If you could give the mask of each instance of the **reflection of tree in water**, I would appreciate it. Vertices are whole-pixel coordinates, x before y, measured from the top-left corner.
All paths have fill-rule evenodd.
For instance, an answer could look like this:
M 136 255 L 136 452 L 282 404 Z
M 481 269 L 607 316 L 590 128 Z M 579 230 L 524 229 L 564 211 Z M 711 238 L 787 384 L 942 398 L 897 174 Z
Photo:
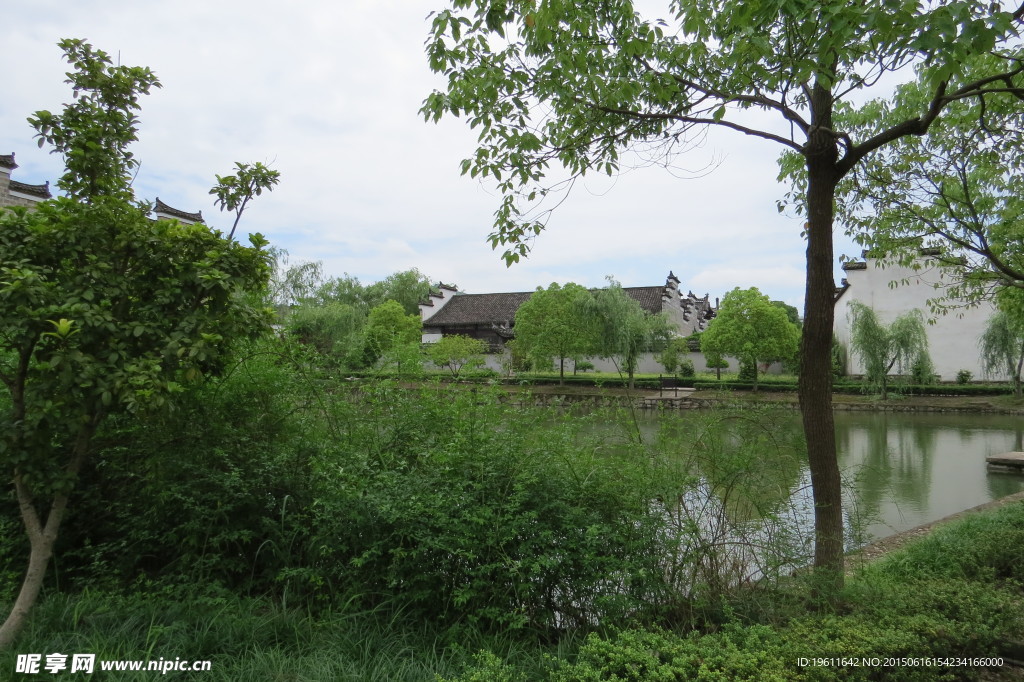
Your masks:
M 927 425 L 883 412 L 869 415 L 846 415 L 836 420 L 837 442 L 846 462 L 856 467 L 852 473 L 857 482 L 851 487 L 855 492 L 853 500 L 857 517 L 866 522 L 880 518 L 883 502 L 892 502 L 918 510 L 926 508 L 932 481 L 933 456 L 936 448 L 937 431 Z

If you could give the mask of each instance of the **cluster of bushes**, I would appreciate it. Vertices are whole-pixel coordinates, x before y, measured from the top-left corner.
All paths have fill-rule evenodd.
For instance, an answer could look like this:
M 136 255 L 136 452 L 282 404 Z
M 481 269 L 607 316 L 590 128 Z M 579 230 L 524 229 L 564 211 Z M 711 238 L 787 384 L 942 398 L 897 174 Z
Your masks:
M 905 384 L 899 386 L 898 391 L 904 395 L 959 396 L 979 396 L 1010 395 L 1014 392 L 1012 387 L 1004 384 L 927 384 L 921 385 Z M 721 380 L 694 380 L 692 386 L 699 390 L 726 390 L 749 391 L 754 389 L 753 381 Z M 797 381 L 789 377 L 775 379 L 764 377 L 758 380 L 758 389 L 779 392 L 795 392 L 799 389 Z M 870 390 L 864 383 L 849 381 L 838 381 L 833 384 L 833 393 L 846 394 L 862 394 Z
M 194 386 L 179 396 L 171 410 L 110 421 L 72 499 L 48 581 L 59 590 L 209 589 L 315 608 L 334 608 L 340 603 L 371 609 L 383 603 L 440 623 L 470 622 L 482 628 L 555 630 L 573 625 L 625 621 L 669 599 L 660 558 L 666 555 L 665 518 L 649 505 L 652 498 L 679 495 L 688 478 L 660 473 L 650 457 L 633 455 L 629 439 L 618 438 L 614 451 L 564 421 L 506 406 L 485 387 L 469 390 L 431 382 L 413 391 L 385 381 L 342 384 L 316 372 L 289 344 L 267 340 L 246 349 L 224 377 Z M 12 495 L 6 495 L 0 513 L 3 527 L 12 530 L 0 540 L 0 597 L 9 599 L 19 582 L 27 552 Z
M 609 634 L 591 633 L 575 657 L 560 659 L 545 676 L 553 682 L 675 680 L 907 680 L 974 679 L 982 667 L 950 664 L 948 659 L 964 656 L 979 659 L 1017 658 L 1023 624 L 1021 582 L 1024 578 L 1024 505 L 1017 504 L 936 530 L 932 535 L 862 570 L 850 582 L 840 611 L 820 613 L 803 612 L 781 623 L 733 616 L 712 632 L 679 633 L 659 628 L 625 628 Z M 492 655 L 483 654 L 459 681 L 498 679 L 510 682 L 526 679 L 517 668 Z M 844 665 L 835 661 L 842 658 L 879 664 Z M 814 658 L 831 660 L 828 665 L 810 665 Z M 905 663 L 884 664 L 887 659 Z

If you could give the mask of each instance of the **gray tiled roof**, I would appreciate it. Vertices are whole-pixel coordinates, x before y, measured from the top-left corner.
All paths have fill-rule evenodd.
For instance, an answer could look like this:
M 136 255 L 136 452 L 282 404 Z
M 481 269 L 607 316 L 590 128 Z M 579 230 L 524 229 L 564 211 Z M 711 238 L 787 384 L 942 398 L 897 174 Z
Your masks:
M 153 210 L 156 213 L 163 213 L 170 216 L 181 219 L 196 222 L 203 222 L 202 212 L 191 213 L 176 209 L 164 203 L 157 196 Z
M 39 197 L 41 199 L 48 199 L 52 197 L 48 182 L 40 185 L 33 185 L 13 180 L 11 180 L 9 186 L 10 190 Z
M 436 314 L 423 323 L 427 327 L 473 324 L 486 324 L 498 322 L 511 322 L 520 306 L 531 296 L 533 292 L 516 292 L 512 293 L 468 294 L 456 295 Z
M 660 313 L 662 310 L 662 298 L 665 291 L 665 286 L 650 286 L 648 287 L 623 287 L 623 291 L 639 303 L 644 310 L 650 313 Z
M 14 169 L 19 166 L 15 163 L 15 154 L 12 152 L 11 154 L 7 155 L 0 154 L 0 167 L 4 167 L 10 169 Z

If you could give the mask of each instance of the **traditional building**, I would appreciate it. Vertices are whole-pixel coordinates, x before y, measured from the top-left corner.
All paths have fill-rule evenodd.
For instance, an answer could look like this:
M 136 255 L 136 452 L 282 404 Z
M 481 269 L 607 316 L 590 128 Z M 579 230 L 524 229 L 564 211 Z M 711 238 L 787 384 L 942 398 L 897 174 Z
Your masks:
M 945 297 L 943 289 L 951 285 L 956 274 L 939 264 L 934 258 L 939 253 L 933 249 L 922 249 L 916 268 L 882 263 L 865 252 L 862 260 L 846 262 L 843 266 L 846 275 L 836 292 L 834 326 L 834 336 L 847 350 L 847 374 L 864 375 L 863 362 L 849 351 L 851 337 L 849 309 L 851 301 L 858 301 L 874 309 L 881 322 L 887 324 L 910 310 L 919 309 L 929 322 L 926 326 L 930 355 L 936 372 L 944 382 L 955 380 L 959 370 L 968 370 L 978 380 L 984 376 L 980 358 L 979 341 L 994 310 L 992 303 L 984 302 L 977 306 L 960 308 L 936 315 L 931 312 L 927 301 Z M 1004 373 L 990 377 L 996 379 L 1006 379 Z
M 157 196 L 154 206 L 152 210 L 154 219 L 175 219 L 182 223 L 189 224 L 204 223 L 201 211 L 191 213 L 174 208 L 164 203 Z
M 39 202 L 52 197 L 48 182 L 40 185 L 33 185 L 11 179 L 13 170 L 18 168 L 14 153 L 6 155 L 0 154 L 0 208 L 11 206 L 31 207 Z
M 506 341 L 514 337 L 514 323 L 516 311 L 534 292 L 521 292 L 480 294 L 461 294 L 455 287 L 442 284 L 420 306 L 424 343 L 434 342 L 446 335 L 464 335 L 483 340 L 494 350 L 500 350 Z M 624 291 L 649 313 L 665 313 L 671 325 L 680 336 L 687 336 L 696 331 L 703 331 L 716 313 L 707 295 L 701 298 L 690 292 L 684 295 L 679 289 L 679 280 L 671 271 L 664 285 L 643 287 L 623 287 Z
M 34 207 L 37 203 L 53 197 L 48 182 L 37 185 L 28 184 L 11 179 L 12 171 L 19 167 L 15 160 L 15 153 L 5 155 L 0 154 L 0 208 L 12 206 Z M 180 210 L 167 205 L 157 197 L 152 211 L 154 220 L 165 219 L 175 219 L 187 224 L 204 223 L 201 211 L 193 213 Z

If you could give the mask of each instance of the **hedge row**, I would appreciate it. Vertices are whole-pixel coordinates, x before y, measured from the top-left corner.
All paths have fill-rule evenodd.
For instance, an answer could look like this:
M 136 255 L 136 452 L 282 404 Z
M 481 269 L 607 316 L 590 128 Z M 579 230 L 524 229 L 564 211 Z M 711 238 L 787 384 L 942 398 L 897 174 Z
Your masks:
M 1011 386 L 985 384 L 981 385 L 967 384 L 935 384 L 933 385 L 898 385 L 890 387 L 890 392 L 908 395 L 933 396 L 987 396 L 1012 394 L 1013 390 Z M 692 383 L 697 390 L 723 390 L 746 391 L 753 390 L 753 383 L 740 381 L 713 381 L 699 380 Z M 781 392 L 794 392 L 798 390 L 796 381 L 776 382 L 759 381 L 758 390 Z M 846 394 L 861 394 L 871 392 L 863 383 L 836 382 L 833 387 L 833 393 Z

